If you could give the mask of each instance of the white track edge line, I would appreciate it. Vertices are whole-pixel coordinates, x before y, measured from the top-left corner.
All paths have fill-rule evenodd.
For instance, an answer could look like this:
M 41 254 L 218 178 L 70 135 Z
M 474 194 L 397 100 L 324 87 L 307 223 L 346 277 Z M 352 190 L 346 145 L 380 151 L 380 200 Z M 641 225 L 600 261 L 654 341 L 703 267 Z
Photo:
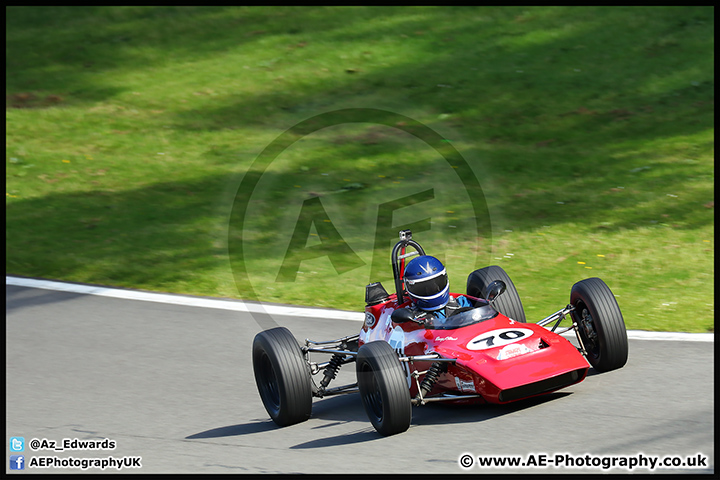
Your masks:
M 128 290 L 106 287 L 10 276 L 6 276 L 6 285 L 25 287 L 64 292 L 161 303 L 206 308 L 211 308 L 251 313 L 264 313 L 269 314 L 302 317 L 322 317 L 342 320 L 363 321 L 365 317 L 364 312 L 353 312 L 305 307 L 297 307 L 280 305 L 247 303 L 240 301 L 194 297 L 180 295 Z M 714 342 L 714 333 L 660 332 L 633 330 L 628 330 L 628 339 L 709 342 Z
M 340 311 L 336 310 L 254 303 L 246 303 L 242 301 L 195 297 L 181 295 L 119 289 L 108 287 L 69 283 L 48 280 L 6 276 L 6 285 L 34 288 L 55 291 L 100 296 L 114 298 L 205 308 L 211 308 L 251 313 L 261 313 L 305 317 L 326 317 L 345 320 L 364 320 L 364 313 Z

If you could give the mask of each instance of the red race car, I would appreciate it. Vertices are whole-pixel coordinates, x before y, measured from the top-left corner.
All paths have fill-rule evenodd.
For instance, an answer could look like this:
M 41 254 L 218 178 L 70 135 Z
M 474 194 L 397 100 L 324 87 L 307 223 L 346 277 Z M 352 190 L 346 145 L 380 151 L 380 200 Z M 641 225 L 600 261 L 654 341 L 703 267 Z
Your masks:
M 600 278 L 589 278 L 576 283 L 571 289 L 570 304 L 536 323 L 526 323 L 523 307 L 514 285 L 502 267 L 490 266 L 474 271 L 468 277 L 466 294 L 422 292 L 443 278 L 444 270 L 428 274 L 430 263 L 417 272 L 431 280 L 420 284 L 408 276 L 405 260 L 411 257 L 427 258 L 421 245 L 414 240 L 410 231 L 404 230 L 391 253 L 395 292 L 390 295 L 379 282 L 366 286 L 365 321 L 360 333 L 324 343 L 308 340 L 301 347 L 287 328 L 279 327 L 260 332 L 253 341 L 253 367 L 258 390 L 266 410 L 277 425 L 286 426 L 307 420 L 311 414 L 313 398 L 358 391 L 370 422 L 381 435 L 390 435 L 403 432 L 411 425 L 412 407 L 438 401 L 462 403 L 507 403 L 555 391 L 582 381 L 591 366 L 601 373 L 625 366 L 628 355 L 628 341 L 623 317 L 612 292 Z M 340 367 L 355 362 L 357 383 L 329 388 Z M 439 296 L 456 307 L 442 314 L 417 307 L 423 300 Z M 580 346 L 576 347 L 560 334 L 573 329 Z M 322 363 L 310 361 L 310 353 L 326 354 L 330 359 Z M 573 325 L 556 332 L 561 322 L 569 314 Z

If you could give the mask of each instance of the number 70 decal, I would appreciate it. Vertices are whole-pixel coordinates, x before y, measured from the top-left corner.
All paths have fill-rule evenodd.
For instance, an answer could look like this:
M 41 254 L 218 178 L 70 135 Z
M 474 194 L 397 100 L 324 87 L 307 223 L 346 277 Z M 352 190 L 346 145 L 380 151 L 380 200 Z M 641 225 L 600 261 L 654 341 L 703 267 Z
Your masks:
M 468 342 L 466 348 L 470 350 L 482 350 L 502 346 L 516 342 L 533 334 L 533 330 L 522 328 L 505 328 L 490 331 L 478 335 Z

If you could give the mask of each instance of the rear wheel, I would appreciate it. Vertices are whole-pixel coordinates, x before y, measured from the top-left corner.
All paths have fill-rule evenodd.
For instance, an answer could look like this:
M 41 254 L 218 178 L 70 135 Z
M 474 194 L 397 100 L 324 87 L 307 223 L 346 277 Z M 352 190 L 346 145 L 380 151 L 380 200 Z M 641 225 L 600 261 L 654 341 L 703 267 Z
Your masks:
M 515 321 L 522 323 L 526 323 L 526 318 L 523 306 L 516 288 L 507 273 L 500 266 L 489 266 L 472 272 L 469 276 L 467 282 L 467 294 L 474 297 L 485 298 L 485 292 L 488 285 L 495 280 L 502 280 L 508 289 L 494 301 L 493 305 L 499 312 Z
M 622 314 L 613 294 L 607 285 L 600 278 L 588 278 L 577 283 L 572 287 L 570 304 L 576 308 L 571 314 L 573 319 L 577 324 L 580 337 L 587 353 L 586 357 L 589 363 L 599 372 L 607 372 L 624 366 L 628 357 L 628 343 L 626 329 Z
M 253 344 L 253 365 L 256 384 L 263 403 L 272 420 L 279 426 L 287 426 L 307 420 L 310 416 L 312 407 L 311 375 L 301 350 L 296 340 L 289 330 L 283 327 L 263 331 L 256 335 Z
M 406 378 L 396 353 L 389 344 L 383 341 L 375 341 L 363 345 L 359 349 L 356 362 L 358 386 L 363 405 L 370 421 L 376 430 L 384 436 L 405 432 L 410 426 L 412 414 L 412 407 Z

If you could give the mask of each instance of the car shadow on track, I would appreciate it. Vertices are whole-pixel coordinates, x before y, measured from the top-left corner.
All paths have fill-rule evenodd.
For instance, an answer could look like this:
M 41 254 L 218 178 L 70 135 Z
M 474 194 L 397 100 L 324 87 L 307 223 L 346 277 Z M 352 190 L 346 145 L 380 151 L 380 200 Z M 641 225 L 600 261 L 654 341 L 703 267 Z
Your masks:
M 292 446 L 291 449 L 308 449 L 359 443 L 378 440 L 384 438 L 374 430 L 368 420 L 358 394 L 348 394 L 316 400 L 313 404 L 311 423 L 306 425 L 312 425 L 314 419 L 320 423 L 309 427 L 314 430 L 327 429 L 340 425 L 357 422 L 366 426 L 352 433 L 344 432 L 336 436 L 320 438 Z M 571 392 L 555 392 L 544 395 L 503 405 L 488 404 L 470 405 L 456 405 L 436 403 L 414 408 L 411 428 L 425 426 L 480 422 L 516 412 L 571 395 Z M 274 422 L 269 419 L 265 421 L 258 421 L 216 428 L 184 437 L 186 440 L 216 438 L 257 434 L 278 429 Z
M 432 425 L 443 425 L 457 423 L 473 423 L 480 422 L 536 406 L 546 402 L 559 399 L 572 394 L 569 392 L 555 392 L 549 394 L 504 405 L 455 405 L 436 403 L 414 408 L 411 428 Z M 344 398 L 354 398 L 353 403 L 356 407 L 349 411 L 346 407 L 341 409 L 339 404 L 334 405 L 326 404 L 327 408 L 320 412 L 316 416 L 328 419 L 339 415 L 332 413 L 335 409 L 342 417 L 344 423 L 352 421 L 366 422 L 367 427 L 352 433 L 344 433 L 336 436 L 317 439 L 295 445 L 290 449 L 309 449 L 352 444 L 378 440 L 383 438 L 370 425 L 357 395 L 349 395 Z M 323 428 L 330 427 L 337 424 L 327 424 L 316 428 Z
M 439 402 L 413 409 L 413 425 L 440 425 L 456 423 L 469 423 L 480 422 L 511 414 L 549 402 L 561 399 L 572 394 L 572 392 L 555 392 L 506 404 L 452 404 Z
M 357 421 L 368 422 L 358 394 L 345 394 L 314 401 L 312 411 L 311 418 L 330 422 L 312 428 L 325 428 L 342 423 Z M 279 428 L 272 420 L 268 419 L 264 421 L 259 421 L 215 428 L 187 436 L 185 439 L 201 439 L 248 435 L 275 430 Z
M 254 434 L 273 430 L 278 428 L 276 424 L 271 420 L 261 421 L 215 428 L 184 437 L 186 440 L 216 438 Z

